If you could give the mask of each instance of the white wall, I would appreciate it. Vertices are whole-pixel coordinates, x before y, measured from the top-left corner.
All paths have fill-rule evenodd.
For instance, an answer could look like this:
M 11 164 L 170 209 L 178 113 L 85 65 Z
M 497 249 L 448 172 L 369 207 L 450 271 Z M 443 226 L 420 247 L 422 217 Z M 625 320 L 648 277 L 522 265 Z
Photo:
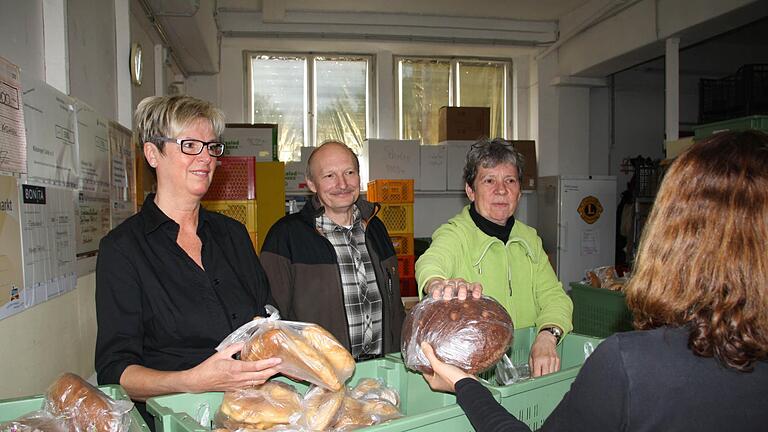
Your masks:
M 91 273 L 78 279 L 75 290 L 0 321 L 0 363 L 3 367 L 0 383 L 0 399 L 43 393 L 47 386 L 62 372 L 70 371 L 87 378 L 94 373 L 94 351 L 96 335 L 95 306 L 95 275 Z M 115 47 L 113 2 L 93 2 L 85 0 L 67 0 L 68 20 L 66 26 L 70 30 L 68 40 L 70 54 L 68 58 L 71 94 L 87 102 L 114 120 L 117 110 L 115 68 L 117 51 L 122 47 Z M 41 80 L 46 79 L 44 67 L 45 57 L 43 11 L 43 0 L 26 1 L 0 0 L 0 55 L 21 66 L 23 73 Z M 51 53 L 60 57 L 62 52 Z
M 45 78 L 43 53 L 43 34 L 42 29 L 43 23 L 42 0 L 20 2 L 15 0 L 0 0 L 0 22 L 0 55 L 20 67 L 22 74 L 41 80 Z M 39 55 L 30 55 L 30 53 L 39 53 Z
M 67 21 L 70 91 L 71 95 L 87 103 L 97 111 L 111 119 L 117 119 L 116 55 L 115 36 L 115 22 L 114 3 L 110 1 L 67 0 Z

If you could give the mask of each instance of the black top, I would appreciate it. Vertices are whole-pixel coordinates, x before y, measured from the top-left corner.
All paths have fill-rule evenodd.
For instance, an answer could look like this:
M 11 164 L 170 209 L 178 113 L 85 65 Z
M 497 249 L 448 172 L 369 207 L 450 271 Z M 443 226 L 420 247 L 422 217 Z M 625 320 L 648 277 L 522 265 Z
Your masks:
M 245 227 L 240 223 L 225 216 L 200 209 L 197 233 L 202 243 L 203 271 L 176 242 L 179 226 L 156 206 L 153 193 L 146 199 L 140 212 L 128 219 L 103 238 L 100 244 L 96 273 L 96 309 L 98 326 L 95 356 L 95 366 L 100 384 L 118 384 L 125 367 L 135 364 L 162 371 L 184 370 L 195 366 L 216 352 L 214 348 L 231 332 L 257 315 L 265 316 L 265 304 L 273 304 L 266 275 L 256 255 Z
M 646 431 L 673 430 L 720 431 L 730 430 L 749 431 L 765 430 L 768 419 L 768 363 L 759 361 L 752 373 L 743 373 L 722 367 L 715 359 L 695 356 L 687 347 L 688 333 L 685 328 L 660 328 L 654 330 L 619 333 L 606 339 L 590 356 L 566 395 L 546 421 L 541 430 L 546 431 Z M 477 431 L 528 431 L 527 426 L 515 418 L 494 401 L 490 393 L 473 379 L 463 379 L 456 384 L 458 402 Z
M 487 219 L 478 213 L 475 207 L 475 202 L 470 203 L 469 213 L 474 223 L 482 232 L 491 237 L 499 238 L 504 244 L 508 241 L 510 233 L 514 225 L 515 221 L 514 216 L 510 216 L 505 225 L 500 225 Z

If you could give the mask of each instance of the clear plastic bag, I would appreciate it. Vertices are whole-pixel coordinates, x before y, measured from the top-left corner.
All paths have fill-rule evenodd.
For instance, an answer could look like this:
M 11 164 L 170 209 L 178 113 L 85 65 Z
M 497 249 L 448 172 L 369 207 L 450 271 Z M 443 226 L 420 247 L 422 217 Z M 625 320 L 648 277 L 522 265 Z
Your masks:
M 69 432 L 70 428 L 68 419 L 61 416 L 56 416 L 45 410 L 41 410 L 28 413 L 14 420 L 0 423 L 0 432 Z
M 619 277 L 617 272 L 614 266 L 604 266 L 585 271 L 585 280 L 583 281 L 596 288 L 605 288 L 614 291 L 618 291 L 622 290 L 627 281 L 627 277 Z
M 427 342 L 431 344 L 438 359 L 458 367 L 468 373 L 477 374 L 493 366 L 506 353 L 512 342 L 514 330 L 513 324 L 506 310 L 496 300 L 483 295 L 480 299 L 469 298 L 462 300 L 455 298 L 449 300 L 426 298 L 416 305 L 408 314 L 403 325 L 401 349 L 405 365 L 409 368 L 425 373 L 432 373 L 432 369 L 420 346 L 421 342 Z
M 317 324 L 279 320 L 279 315 L 272 315 L 268 318 L 258 318 L 242 326 L 226 338 L 216 349 L 220 350 L 234 343 L 245 342 L 239 358 L 248 361 L 279 357 L 283 361 L 275 368 L 280 372 L 290 377 L 301 380 L 335 391 L 342 390 L 346 381 L 354 374 L 355 363 L 350 353 L 328 332 Z
M 271 381 L 260 386 L 248 389 L 231 392 L 225 392 L 222 402 L 214 418 L 214 426 L 231 430 L 250 429 L 266 430 L 278 425 L 285 425 L 294 424 L 301 415 L 302 409 L 301 395 L 290 385 L 275 381 Z
M 382 400 L 361 400 L 355 399 L 347 395 L 344 399 L 333 426 L 331 430 L 342 432 L 378 424 L 396 418 L 403 417 L 397 407 L 386 401 Z
M 496 381 L 498 385 L 509 385 L 529 379 L 530 379 L 530 365 L 526 362 L 521 364 L 515 365 L 513 363 L 505 353 L 497 364 L 495 374 Z
M 61 416 L 67 419 L 70 425 L 70 430 L 77 432 L 125 432 L 129 430 L 131 422 L 130 412 L 134 404 L 128 400 L 119 400 L 115 401 L 77 375 L 70 373 L 64 373 L 48 388 L 45 398 L 44 409 L 55 416 Z
M 388 402 L 397 407 L 399 407 L 399 395 L 396 389 L 387 386 L 381 379 L 373 378 L 362 378 L 357 383 L 349 392 L 350 397 L 360 400 L 383 400 Z
M 332 392 L 317 386 L 313 386 L 305 395 L 302 402 L 303 406 L 303 412 L 298 424 L 302 430 L 311 431 L 323 431 L 330 430 L 336 419 L 345 397 L 345 391 Z

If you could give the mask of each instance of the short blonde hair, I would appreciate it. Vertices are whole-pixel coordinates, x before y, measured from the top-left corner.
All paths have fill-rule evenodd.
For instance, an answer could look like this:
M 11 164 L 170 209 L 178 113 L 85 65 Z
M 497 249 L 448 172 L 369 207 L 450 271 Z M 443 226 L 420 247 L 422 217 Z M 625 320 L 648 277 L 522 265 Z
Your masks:
M 188 96 L 152 96 L 144 99 L 139 103 L 134 115 L 135 131 L 135 136 L 139 144 L 150 142 L 154 143 L 162 153 L 165 141 L 155 139 L 161 136 L 174 138 L 198 119 L 205 119 L 210 121 L 214 134 L 219 138 L 225 127 L 225 118 L 223 112 L 207 101 Z

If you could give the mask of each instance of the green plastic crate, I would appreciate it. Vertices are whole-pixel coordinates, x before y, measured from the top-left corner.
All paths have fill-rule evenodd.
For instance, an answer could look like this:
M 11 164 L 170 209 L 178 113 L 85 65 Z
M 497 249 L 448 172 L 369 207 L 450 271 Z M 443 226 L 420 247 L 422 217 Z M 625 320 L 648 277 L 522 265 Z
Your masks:
M 574 332 L 604 338 L 616 333 L 633 330 L 633 316 L 626 304 L 625 296 L 623 292 L 593 287 L 580 282 L 573 282 L 570 284 L 571 290 L 571 297 L 573 304 L 573 320 Z
M 400 408 L 405 417 L 363 429 L 367 431 L 421 431 L 426 432 L 471 431 L 472 427 L 461 408 L 457 405 L 454 395 L 436 392 L 431 390 L 420 374 L 406 370 L 402 362 L 393 358 L 383 358 L 358 363 L 353 377 L 348 381 L 348 385 L 355 385 L 360 378 L 381 378 L 388 385 L 398 390 L 401 401 Z M 211 430 L 211 424 L 201 426 L 196 419 L 204 409 L 206 403 L 209 408 L 211 420 L 221 404 L 223 393 L 219 392 L 196 394 L 178 394 L 152 398 L 147 401 L 147 409 L 155 418 L 156 432 L 203 432 Z M 293 385 L 301 392 L 305 392 L 308 386 L 281 378 L 275 378 Z M 500 393 L 493 392 L 497 401 L 501 400 Z
M 694 138 L 697 140 L 704 138 L 719 132 L 732 131 L 741 131 L 751 129 L 760 130 L 768 132 L 768 116 L 763 116 L 757 115 L 704 124 L 694 127 Z
M 547 418 L 569 390 L 571 385 L 589 354 L 598 346 L 602 339 L 584 335 L 572 333 L 565 336 L 557 348 L 561 361 L 561 370 L 551 374 L 522 381 L 506 386 L 496 385 L 494 368 L 480 376 L 488 381 L 487 387 L 501 394 L 501 404 L 521 421 L 525 423 L 533 430 L 539 429 Z M 535 326 L 515 330 L 513 346 L 508 354 L 514 365 L 523 364 L 528 362 L 531 347 L 537 335 Z
M 561 371 L 552 374 L 523 381 L 507 386 L 495 386 L 495 369 L 493 368 L 479 375 L 494 395 L 500 394 L 502 406 L 526 424 L 533 430 L 540 428 L 544 421 L 559 403 L 570 387 L 587 356 L 603 339 L 572 333 L 563 338 L 557 349 L 561 360 Z M 524 364 L 528 362 L 531 347 L 537 334 L 534 326 L 514 330 L 513 346 L 507 354 L 515 365 Z M 403 356 L 399 353 L 387 355 L 388 358 L 400 360 Z
M 37 395 L 37 396 L 9 399 L 0 401 L 0 423 L 13 420 L 31 412 L 39 410 L 43 407 L 44 395 Z M 135 408 L 130 411 L 131 420 L 130 432 L 149 432 L 149 428 L 138 411 Z M 101 391 L 113 399 L 118 400 L 127 400 L 128 396 L 120 385 L 106 385 L 98 387 Z

